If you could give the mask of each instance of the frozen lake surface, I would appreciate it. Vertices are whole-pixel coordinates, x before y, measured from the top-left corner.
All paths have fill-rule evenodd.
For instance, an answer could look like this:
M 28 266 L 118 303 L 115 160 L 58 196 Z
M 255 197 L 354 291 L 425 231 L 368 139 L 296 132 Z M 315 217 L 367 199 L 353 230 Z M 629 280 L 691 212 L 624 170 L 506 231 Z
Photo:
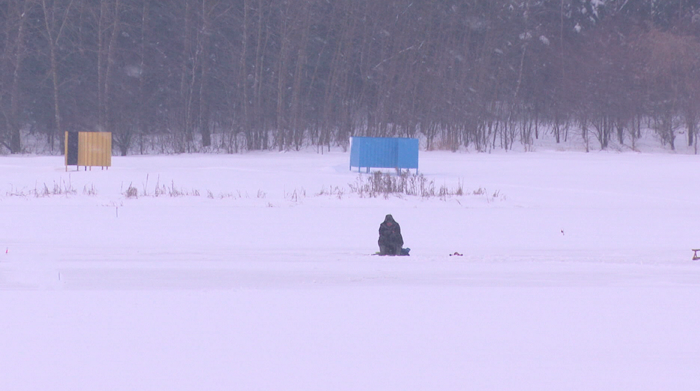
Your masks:
M 550 152 L 489 154 L 420 152 L 420 172 L 427 183 L 462 195 L 424 197 L 401 195 L 370 197 L 351 190 L 370 177 L 348 169 L 349 153 L 250 153 L 246 154 L 114 157 L 110 170 L 65 171 L 62 157 L 0 156 L 0 377 L 7 390 L 228 390 L 237 389 L 332 390 L 700 390 L 697 364 L 700 354 L 700 261 L 692 261 L 692 248 L 700 248 L 700 160 L 694 155 L 669 154 Z M 410 257 L 375 257 L 378 225 L 389 212 L 399 221 Z

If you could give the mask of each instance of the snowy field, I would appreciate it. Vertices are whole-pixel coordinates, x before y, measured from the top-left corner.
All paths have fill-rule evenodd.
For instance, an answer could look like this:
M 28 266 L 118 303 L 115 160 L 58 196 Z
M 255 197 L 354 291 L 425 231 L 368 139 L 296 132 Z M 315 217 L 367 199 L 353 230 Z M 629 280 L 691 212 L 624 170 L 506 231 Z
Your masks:
M 349 170 L 349 154 L 338 151 L 324 154 L 310 152 L 114 157 L 110 170 L 65 171 L 62 157 L 6 156 L 0 158 L 0 390 L 326 390 L 700 390 L 700 261 L 692 261 L 692 248 L 700 248 L 700 157 L 688 154 L 612 152 L 457 153 L 421 151 L 420 172 L 438 188 L 463 189 L 464 194 L 441 197 L 397 196 L 370 198 L 352 192 L 350 186 L 369 177 Z M 388 212 L 399 222 L 411 257 L 375 257 L 378 226 Z

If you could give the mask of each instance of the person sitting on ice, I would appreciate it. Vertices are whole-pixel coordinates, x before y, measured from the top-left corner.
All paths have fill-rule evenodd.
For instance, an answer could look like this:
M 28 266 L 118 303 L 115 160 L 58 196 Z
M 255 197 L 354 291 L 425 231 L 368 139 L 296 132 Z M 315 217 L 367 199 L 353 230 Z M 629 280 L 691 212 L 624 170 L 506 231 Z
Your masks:
M 387 214 L 384 221 L 380 224 L 379 231 L 379 236 L 378 243 L 380 251 L 379 250 L 379 255 L 402 255 L 402 247 L 404 243 L 401 233 L 399 224 L 394 219 L 391 214 Z

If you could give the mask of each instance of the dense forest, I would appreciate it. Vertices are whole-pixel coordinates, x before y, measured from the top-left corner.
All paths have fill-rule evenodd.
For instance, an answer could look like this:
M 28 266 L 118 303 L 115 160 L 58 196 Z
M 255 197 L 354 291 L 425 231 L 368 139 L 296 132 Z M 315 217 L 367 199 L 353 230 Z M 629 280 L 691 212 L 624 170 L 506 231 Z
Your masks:
M 672 150 L 680 142 L 696 146 L 700 113 L 700 0 L 109 0 L 0 0 L 0 153 L 25 153 L 25 137 L 41 138 L 50 152 L 61 153 L 64 131 L 109 131 L 117 154 L 300 149 L 307 146 L 346 146 L 350 136 L 421 137 L 427 149 L 511 149 L 515 143 L 526 147 L 544 135 L 562 143 L 575 132 L 591 148 L 606 148 L 612 139 L 633 146 L 643 127 L 653 130 L 662 144 Z

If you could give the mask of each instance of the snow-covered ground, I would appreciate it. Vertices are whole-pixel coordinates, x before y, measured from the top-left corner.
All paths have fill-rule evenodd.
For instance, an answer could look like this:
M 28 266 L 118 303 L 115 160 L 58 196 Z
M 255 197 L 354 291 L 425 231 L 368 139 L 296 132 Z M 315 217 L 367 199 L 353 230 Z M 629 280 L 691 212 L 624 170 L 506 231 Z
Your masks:
M 437 187 L 465 190 L 461 196 L 423 198 L 410 196 L 368 198 L 352 192 L 350 186 L 368 178 L 349 168 L 349 153 L 252 153 L 248 154 L 114 157 L 110 170 L 65 171 L 62 157 L 0 156 L 0 389 L 12 390 L 700 390 L 700 261 L 692 261 L 692 248 L 700 248 L 700 157 L 689 154 L 597 152 L 473 153 L 420 152 L 420 172 Z M 410 257 L 375 257 L 378 225 L 389 212 L 399 221 Z

